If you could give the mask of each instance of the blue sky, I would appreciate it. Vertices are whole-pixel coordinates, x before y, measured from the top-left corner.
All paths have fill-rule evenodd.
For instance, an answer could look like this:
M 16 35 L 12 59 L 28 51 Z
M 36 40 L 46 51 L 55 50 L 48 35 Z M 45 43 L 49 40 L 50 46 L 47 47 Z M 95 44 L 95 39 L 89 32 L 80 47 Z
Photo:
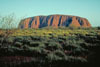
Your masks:
M 45 15 L 58 14 L 72 15 L 84 17 L 86 18 L 91 22 L 92 26 L 100 26 L 100 0 L 0 0 L 0 15 L 7 15 L 13 13 L 15 14 L 17 19 L 19 19 L 23 17 L 29 17 L 41 15 Z M 17 23 L 19 23 L 18 21 Z

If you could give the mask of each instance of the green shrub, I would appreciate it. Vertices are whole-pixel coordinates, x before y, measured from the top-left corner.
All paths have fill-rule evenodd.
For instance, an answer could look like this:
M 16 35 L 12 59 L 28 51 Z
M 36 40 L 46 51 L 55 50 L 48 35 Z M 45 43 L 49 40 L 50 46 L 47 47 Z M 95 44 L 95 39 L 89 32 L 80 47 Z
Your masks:
M 31 36 L 31 39 L 34 41 L 40 41 L 41 40 L 40 37 L 36 36 Z
M 15 42 L 14 46 L 16 47 L 20 47 L 18 48 L 22 47 L 22 43 L 20 42 Z
M 21 36 L 16 36 L 15 38 L 15 42 L 22 42 L 24 38 Z
M 49 62 L 55 61 L 62 60 L 62 57 L 60 57 L 54 54 L 55 53 L 51 53 L 49 54 L 48 54 L 46 58 L 50 61 Z
M 14 41 L 14 37 L 8 37 L 6 40 L 7 43 L 12 44 Z
M 86 49 L 88 49 L 91 45 L 92 47 L 92 44 L 84 42 L 85 43 L 81 43 L 80 46 Z
M 27 45 L 23 45 L 22 47 L 24 50 L 28 50 L 29 48 L 29 46 Z
M 60 57 L 65 58 L 65 53 L 64 52 L 60 50 L 56 50 L 55 52 L 54 50 L 54 54 Z
M 58 36 L 58 40 L 59 39 L 66 41 L 66 37 L 64 36 Z
M 46 49 L 53 51 L 53 50 L 62 49 L 62 47 L 59 43 L 55 42 L 49 42 L 44 45 L 46 45 Z
M 52 37 L 53 37 L 57 36 L 53 33 L 50 33 L 48 34 Z
M 30 46 L 33 47 L 38 47 L 41 43 L 40 42 L 36 42 L 32 41 L 31 43 L 30 41 Z
M 35 47 L 29 47 L 29 49 L 31 52 L 40 53 L 41 53 L 42 49 L 43 48 Z
M 80 47 L 79 45 L 71 42 L 71 44 L 69 40 L 67 43 L 67 40 L 63 46 L 64 50 L 72 50 L 77 48 Z
M 75 63 L 82 62 L 87 62 L 87 60 L 86 59 L 81 57 L 77 57 L 69 56 L 68 59 L 69 62 L 73 63 L 74 61 L 74 63 L 77 62 Z
M 72 54 L 75 56 L 83 56 L 88 54 L 89 53 L 87 49 L 81 48 L 77 48 L 73 50 Z
M 2 43 L 4 39 L 3 37 L 0 37 L 0 43 Z
M 64 42 L 64 40 L 60 39 L 58 39 L 58 42 L 61 44 L 65 43 Z
M 39 48 L 46 48 L 45 44 L 41 42 L 39 46 Z

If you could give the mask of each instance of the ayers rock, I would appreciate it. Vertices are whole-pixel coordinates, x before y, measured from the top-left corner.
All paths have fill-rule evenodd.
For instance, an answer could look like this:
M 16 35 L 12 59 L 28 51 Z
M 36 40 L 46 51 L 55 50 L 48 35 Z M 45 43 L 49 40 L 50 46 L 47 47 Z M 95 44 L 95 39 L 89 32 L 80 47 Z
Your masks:
M 63 27 L 68 27 L 72 25 L 74 25 L 76 27 L 91 27 L 91 25 L 87 19 L 85 18 L 80 17 L 76 16 L 62 15 L 51 15 L 47 16 L 39 16 L 31 17 L 21 20 L 21 22 L 19 24 L 19 28 L 40 28 L 47 27 L 51 26 L 52 27 L 56 27 L 54 28 L 65 26 Z

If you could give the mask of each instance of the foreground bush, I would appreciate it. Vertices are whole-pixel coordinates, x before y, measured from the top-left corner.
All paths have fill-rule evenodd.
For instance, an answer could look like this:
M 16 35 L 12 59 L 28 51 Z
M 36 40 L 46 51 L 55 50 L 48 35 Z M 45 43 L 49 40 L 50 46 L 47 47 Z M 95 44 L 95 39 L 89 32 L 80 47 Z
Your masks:
M 99 57 L 100 43 L 100 35 L 93 35 L 89 34 L 85 35 L 81 34 L 77 34 L 73 35 L 73 34 L 69 36 L 63 35 L 56 36 L 54 35 L 50 35 L 53 33 L 49 33 L 50 36 L 11 36 L 4 38 L 2 35 L 0 38 L 0 66 L 5 67 L 9 66 L 10 67 L 28 67 L 26 66 L 34 67 L 32 66 L 39 67 L 67 67 L 65 66 L 71 67 L 75 66 L 79 67 L 81 66 L 86 67 L 88 65 L 92 66 L 98 64 Z M 95 63 L 94 61 L 95 59 Z

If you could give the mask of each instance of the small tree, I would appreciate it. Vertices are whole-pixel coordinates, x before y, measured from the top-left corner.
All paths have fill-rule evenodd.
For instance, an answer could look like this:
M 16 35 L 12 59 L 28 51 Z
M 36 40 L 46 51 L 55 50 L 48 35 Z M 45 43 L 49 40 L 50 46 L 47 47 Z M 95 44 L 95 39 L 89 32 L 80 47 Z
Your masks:
M 4 16 L 0 16 L 0 20 L 1 28 L 4 29 L 11 29 L 15 27 L 14 20 L 15 22 L 15 18 L 14 14 L 9 14 L 11 15 Z
M 0 24 L 1 28 L 1 29 L 5 29 L 6 31 L 3 35 L 2 33 L 3 38 L 1 42 L 2 44 L 3 42 L 9 35 L 13 33 L 13 31 L 9 30 L 15 27 L 14 21 L 15 19 L 14 14 L 11 14 L 7 16 L 0 16 L 0 22 L 1 26 Z

